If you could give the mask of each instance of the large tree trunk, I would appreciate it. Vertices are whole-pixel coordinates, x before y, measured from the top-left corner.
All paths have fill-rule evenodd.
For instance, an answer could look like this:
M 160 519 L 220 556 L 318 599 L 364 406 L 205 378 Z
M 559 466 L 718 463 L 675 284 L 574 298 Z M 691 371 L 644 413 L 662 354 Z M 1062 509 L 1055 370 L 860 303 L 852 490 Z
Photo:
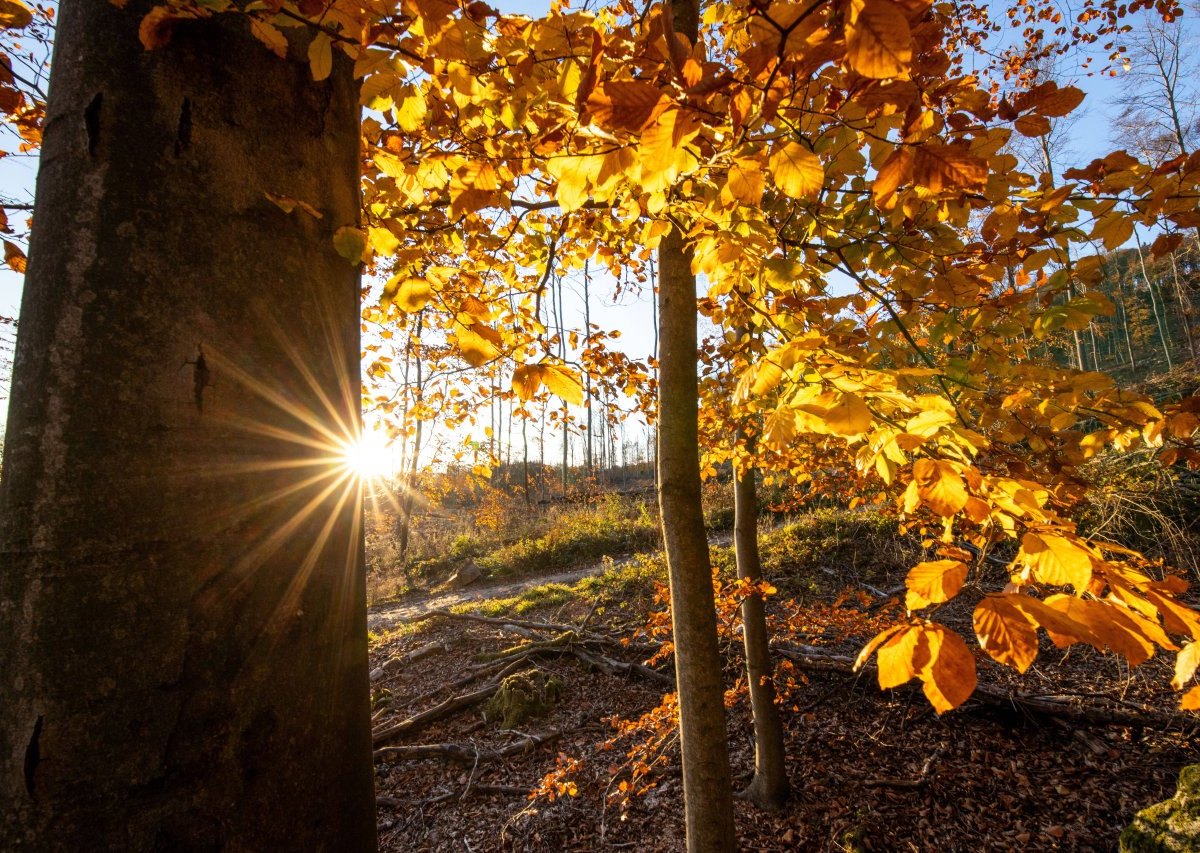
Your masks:
M 659 247 L 660 278 L 659 499 L 669 575 L 679 706 L 688 851 L 733 851 L 736 847 L 723 695 L 722 668 L 719 654 L 710 558 L 702 512 L 698 446 L 697 319 L 695 281 L 691 268 L 691 255 L 677 229 L 672 228 Z
M 742 601 L 743 636 L 754 730 L 755 752 L 755 773 L 750 785 L 740 794 L 743 798 L 766 810 L 779 810 L 789 795 L 783 728 L 776 700 L 769 646 L 764 599 L 755 593 Z M 747 467 L 735 474 L 735 559 L 739 578 L 757 582 L 762 579 L 758 537 L 758 503 L 754 469 Z M 747 453 L 753 453 L 753 439 L 748 439 Z
M 350 69 L 340 56 L 328 81 L 312 82 L 299 31 L 284 62 L 249 36 L 246 20 L 233 16 L 176 24 L 170 46 L 148 53 L 138 42 L 138 24 L 152 0 L 132 0 L 123 11 L 102 0 L 62 0 L 4 460 L 0 555 L 0 848 L 7 850 L 373 850 L 375 845 L 361 536 L 357 488 L 329 458 L 358 425 L 358 274 L 331 246 L 332 231 L 358 221 L 358 106 Z M 284 213 L 264 195 L 269 192 L 306 201 L 324 214 Z

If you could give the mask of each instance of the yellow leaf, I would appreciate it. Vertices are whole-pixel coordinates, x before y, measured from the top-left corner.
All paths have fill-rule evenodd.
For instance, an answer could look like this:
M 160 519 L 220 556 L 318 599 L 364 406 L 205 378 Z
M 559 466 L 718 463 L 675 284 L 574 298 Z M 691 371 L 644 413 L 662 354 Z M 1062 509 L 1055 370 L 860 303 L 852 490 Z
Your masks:
M 922 562 L 913 567 L 906 576 L 906 608 L 913 612 L 934 603 L 942 603 L 956 596 L 962 587 L 968 572 L 968 566 L 960 560 L 942 560 Z
M 406 277 L 398 275 L 391 278 L 385 285 L 381 302 L 384 308 L 393 303 L 402 310 L 411 313 L 421 310 L 433 296 L 433 289 L 431 283 L 424 278 Z
M 955 633 L 938 624 L 923 627 L 929 650 L 929 663 L 920 668 L 919 674 L 924 683 L 924 694 L 938 712 L 942 713 L 960 706 L 976 688 L 977 676 L 974 658 L 963 639 Z
M 912 59 L 910 28 L 899 4 L 886 0 L 854 0 L 853 5 L 858 13 L 848 25 L 846 35 L 847 62 L 851 68 L 866 77 L 879 79 L 898 76 L 906 71 Z
M 758 163 L 752 160 L 744 159 L 734 160 L 728 171 L 725 189 L 731 198 L 746 205 L 755 206 L 761 202 L 764 189 L 764 179 Z
M 1175 673 L 1171 686 L 1176 690 L 1182 690 L 1187 683 L 1191 680 L 1200 662 L 1200 643 L 1192 642 L 1185 645 L 1177 655 L 1175 667 Z
M 873 421 L 873 415 L 861 397 L 854 393 L 844 392 L 839 395 L 837 402 L 824 413 L 821 417 L 829 431 L 835 434 L 845 436 L 855 436 L 864 433 L 870 426 Z
M 588 200 L 590 187 L 596 178 L 603 163 L 602 157 L 585 155 L 581 156 L 551 156 L 546 162 L 547 172 L 558 181 L 554 195 L 564 213 L 579 209 Z
M 901 685 L 911 680 L 928 660 L 928 645 L 921 643 L 925 635 L 920 627 L 906 626 L 880 646 L 877 653 L 878 681 L 881 689 L 887 689 Z
M 367 238 L 361 229 L 353 226 L 345 226 L 337 229 L 333 237 L 333 243 L 337 252 L 348 261 L 356 265 L 362 261 L 368 247 Z
M 383 256 L 392 256 L 399 247 L 400 241 L 390 229 L 372 226 L 368 228 L 369 242 L 373 252 Z
M 520 365 L 514 371 L 512 382 L 513 388 L 522 401 L 529 401 L 535 396 L 542 383 L 543 369 L 541 365 Z
M 314 81 L 325 80 L 332 71 L 332 54 L 330 37 L 322 32 L 318 32 L 311 40 L 307 52 L 312 76 Z
M 776 148 L 769 159 L 769 165 L 777 186 L 790 197 L 798 199 L 814 198 L 819 194 L 824 184 L 825 174 L 823 165 L 819 157 L 802 144 L 794 142 L 790 142 Z
M 427 109 L 426 100 L 420 89 L 415 86 L 409 84 L 399 88 L 396 94 L 396 99 L 393 109 L 397 124 L 402 131 L 410 133 L 420 130 L 424 125 Z
M 969 495 L 957 470 L 952 464 L 939 460 L 925 458 L 915 461 L 913 467 L 913 482 L 916 486 L 920 500 L 941 516 L 948 518 L 964 508 Z
M 993 659 L 1002 664 L 1013 667 L 1023 674 L 1035 660 L 1038 650 L 1037 630 L 1029 616 L 1014 604 L 1013 599 L 1029 597 L 1018 594 L 993 594 L 985 597 L 976 607 L 973 617 L 974 630 L 980 645 Z
M 1028 533 L 1023 537 L 1018 559 L 1030 568 L 1039 582 L 1055 585 L 1070 585 L 1080 592 L 1085 589 L 1092 576 L 1092 556 L 1086 549 L 1059 535 Z
M 690 110 L 670 109 L 660 115 L 656 121 L 642 133 L 639 148 L 639 163 L 641 174 L 641 184 L 646 191 L 653 192 L 664 190 L 672 185 L 683 169 L 698 162 L 685 145 L 700 131 L 700 121 Z
M 499 356 L 500 352 L 496 344 L 498 337 L 494 330 L 484 324 L 474 320 L 467 315 L 461 315 L 454 327 L 454 337 L 458 347 L 458 351 L 464 360 L 474 367 L 481 367 Z
M 1085 625 L 1091 635 L 1087 642 L 1102 651 L 1105 647 L 1126 658 L 1131 666 L 1136 666 L 1153 656 L 1154 646 L 1139 623 L 1131 616 L 1129 611 L 1117 604 L 1060 594 L 1046 597 L 1045 605 L 1062 613 L 1074 621 Z M 1069 645 L 1070 638 L 1047 626 L 1047 632 L 1059 648 Z
M 0 29 L 20 29 L 32 22 L 33 14 L 31 9 L 19 0 L 0 0 Z
M 548 363 L 542 363 L 543 372 L 542 379 L 548 390 L 570 404 L 579 405 L 583 404 L 583 388 L 582 383 L 577 372 L 563 365 Z
M 251 17 L 250 22 L 250 33 L 279 58 L 286 59 L 287 55 L 287 41 L 285 36 L 274 26 L 260 19 Z

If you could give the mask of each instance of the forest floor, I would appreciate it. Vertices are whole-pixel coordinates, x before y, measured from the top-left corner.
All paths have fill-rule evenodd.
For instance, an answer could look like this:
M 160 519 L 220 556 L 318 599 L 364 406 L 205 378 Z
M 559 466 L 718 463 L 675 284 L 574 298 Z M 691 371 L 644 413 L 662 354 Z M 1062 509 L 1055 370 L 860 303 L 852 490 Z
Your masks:
M 681 851 L 685 849 L 677 737 L 652 714 L 638 732 L 627 726 L 657 708 L 673 683 L 669 662 L 645 667 L 659 640 L 637 630 L 660 605 L 654 597 L 662 560 L 640 557 L 545 577 L 373 608 L 372 678 L 376 701 L 376 772 L 381 848 L 390 851 Z M 823 570 L 801 584 L 802 596 L 771 598 L 770 609 L 804 641 L 779 647 L 787 695 L 782 705 L 793 797 L 784 811 L 768 815 L 741 801 L 736 804 L 741 850 L 1110 850 L 1137 810 L 1172 795 L 1180 768 L 1200 759 L 1200 730 L 1193 717 L 1176 713 L 1169 656 L 1162 655 L 1131 671 L 1116 659 L 1079 648 L 1065 653 L 1046 643 L 1038 660 L 1024 677 L 980 659 L 980 693 L 960 709 L 938 717 L 914 686 L 880 692 L 870 671 L 849 674 L 847 664 L 894 606 L 868 594 L 846 595 L 847 587 L 886 586 Z M 744 697 L 730 697 L 729 740 L 736 785 L 748 783 L 754 769 L 751 727 Z M 740 645 L 731 631 L 724 638 L 727 684 L 737 683 L 742 665 Z M 486 704 L 504 686 L 526 689 L 530 714 L 520 720 L 516 703 Z M 972 601 L 965 601 L 942 620 L 969 635 Z

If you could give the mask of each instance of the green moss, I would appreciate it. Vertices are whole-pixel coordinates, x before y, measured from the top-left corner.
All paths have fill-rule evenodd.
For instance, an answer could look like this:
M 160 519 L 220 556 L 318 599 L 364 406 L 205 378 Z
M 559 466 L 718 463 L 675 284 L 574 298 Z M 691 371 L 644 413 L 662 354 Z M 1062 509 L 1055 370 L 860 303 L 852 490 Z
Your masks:
M 531 718 L 541 716 L 553 708 L 562 692 L 563 686 L 561 680 L 538 669 L 532 669 L 509 676 L 502 681 L 499 689 L 489 701 L 485 709 L 485 718 L 490 722 L 499 720 L 503 728 L 515 728 Z
M 1123 853 L 1190 853 L 1200 850 L 1200 792 L 1200 765 L 1191 765 L 1181 770 L 1177 792 L 1171 799 L 1155 804 L 1138 812 L 1130 826 L 1123 831 L 1119 840 L 1119 850 Z

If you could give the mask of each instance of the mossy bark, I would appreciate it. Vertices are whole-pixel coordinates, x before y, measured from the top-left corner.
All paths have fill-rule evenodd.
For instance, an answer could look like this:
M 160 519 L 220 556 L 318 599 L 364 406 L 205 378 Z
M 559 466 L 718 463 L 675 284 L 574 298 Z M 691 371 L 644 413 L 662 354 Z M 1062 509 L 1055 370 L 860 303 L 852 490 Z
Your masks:
M 1148 807 L 1137 813 L 1131 825 L 1122 832 L 1119 841 L 1120 853 L 1192 853 L 1200 850 L 1200 765 L 1190 765 L 1181 771 L 1176 794 L 1172 798 Z
M 282 61 L 252 37 L 240 15 L 177 23 L 168 47 L 146 52 L 138 41 L 138 21 L 155 3 L 133 0 L 122 10 L 104 0 L 62 0 L 6 439 L 0 532 L 0 844 L 4 850 L 372 850 L 375 846 L 362 553 L 355 486 L 327 461 L 335 441 L 353 433 L 358 417 L 358 272 L 331 248 L 333 230 L 358 222 L 358 106 L 349 63 L 340 57 L 328 81 L 312 82 L 301 30 L 289 30 L 290 56 Z M 265 194 L 302 199 L 323 214 L 283 213 Z

